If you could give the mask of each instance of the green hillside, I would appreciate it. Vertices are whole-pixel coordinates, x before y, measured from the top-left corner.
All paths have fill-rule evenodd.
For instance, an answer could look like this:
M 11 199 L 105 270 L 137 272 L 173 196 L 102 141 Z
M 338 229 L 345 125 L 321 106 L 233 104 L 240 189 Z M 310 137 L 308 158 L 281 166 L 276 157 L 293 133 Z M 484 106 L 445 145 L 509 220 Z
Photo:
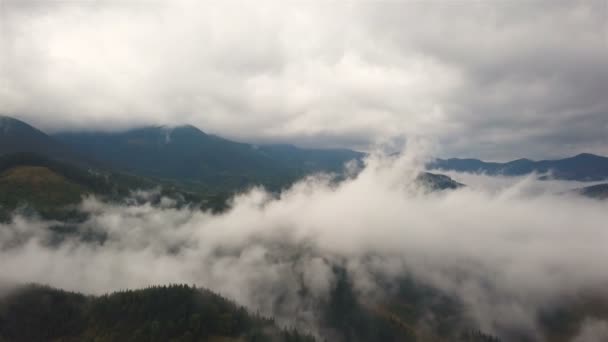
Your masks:
M 127 290 L 100 296 L 89 296 L 38 285 L 26 285 L 12 290 L 0 298 L 0 341 L 190 341 L 239 342 L 249 341 L 262 342 L 312 342 L 316 340 L 305 332 L 279 326 L 273 319 L 252 314 L 242 307 L 208 290 L 182 285 L 156 286 L 138 290 Z M 341 278 L 335 286 L 328 301 L 322 305 L 317 333 L 321 335 L 321 341 L 384 342 L 432 341 L 437 342 L 500 342 L 497 338 L 466 327 L 458 310 L 458 305 L 436 293 L 424 288 L 412 288 L 410 284 L 384 302 L 363 303 L 354 293 L 346 278 Z M 432 312 L 434 319 L 430 322 L 427 315 Z
M 192 205 L 215 211 L 222 211 L 227 207 L 228 193 L 212 192 L 200 187 L 192 187 L 188 189 L 183 185 L 139 176 L 96 169 L 86 169 L 31 153 L 18 153 L 0 156 L 0 221 L 6 221 L 11 212 L 18 208 L 32 210 L 45 218 L 63 220 L 79 219 L 80 215 L 74 208 L 85 195 L 95 195 L 106 201 L 120 202 L 129 197 L 134 190 L 149 190 L 158 189 L 156 197 L 152 201 L 159 201 L 162 196 L 180 199 L 178 205 Z
M 249 313 L 242 307 L 210 291 L 182 285 L 162 286 L 152 287 L 140 290 L 129 290 L 96 297 L 69 292 L 36 285 L 30 285 L 18 289 L 6 296 L 0 298 L 0 341 L 93 341 L 97 342 L 110 341 L 200 341 L 233 342 L 249 341 L 262 342 L 313 342 L 314 338 L 296 331 L 281 329 L 273 320 Z
M 30 206 L 44 214 L 50 214 L 58 208 L 79 203 L 83 195 L 90 193 L 90 190 L 83 186 L 75 183 L 46 167 L 38 166 L 17 166 L 0 173 L 0 202 L 5 210 L 11 210 L 21 206 Z

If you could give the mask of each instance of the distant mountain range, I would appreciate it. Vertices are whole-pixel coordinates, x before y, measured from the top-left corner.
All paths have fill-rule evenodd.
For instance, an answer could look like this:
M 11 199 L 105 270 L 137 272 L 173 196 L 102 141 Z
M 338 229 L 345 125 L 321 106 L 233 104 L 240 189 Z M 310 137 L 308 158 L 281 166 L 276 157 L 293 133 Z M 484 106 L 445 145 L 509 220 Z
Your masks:
M 302 149 L 289 145 L 255 145 L 231 141 L 214 135 L 210 135 L 190 125 L 171 128 L 167 127 L 146 127 L 118 133 L 67 133 L 55 135 L 52 137 L 81 154 L 93 156 L 99 160 L 108 163 L 112 168 L 154 177 L 174 179 L 212 184 L 225 184 L 236 187 L 258 182 L 273 189 L 311 172 L 340 172 L 346 162 L 363 158 L 364 154 L 349 150 L 324 150 Z
M 583 153 L 572 157 L 563 159 L 534 161 L 527 159 L 520 159 L 504 163 L 486 162 L 476 159 L 460 159 L 456 158 L 448 159 L 437 159 L 426 166 L 430 169 L 437 170 L 476 173 L 481 173 L 492 175 L 519 176 L 534 173 L 543 175 L 548 174 L 543 178 L 550 178 L 563 180 L 594 181 L 608 180 L 608 158 L 587 153 Z
M 60 142 L 34 127 L 22 121 L 10 117 L 0 116 L 0 155 L 6 155 L 14 153 L 27 152 L 34 153 L 58 160 L 81 164 L 85 162 L 86 158 L 77 155 L 71 150 Z
M 24 207 L 32 209 L 43 217 L 58 220 L 78 218 L 74 208 L 83 196 L 93 194 L 107 200 L 124 200 L 135 189 L 161 189 L 159 195 L 180 198 L 182 202 L 217 212 L 226 209 L 231 193 L 256 185 L 262 185 L 272 191 L 277 191 L 314 172 L 331 172 L 337 174 L 339 180 L 344 171 L 345 163 L 352 161 L 361 163 L 364 153 L 343 149 L 303 149 L 290 145 L 256 145 L 236 142 L 207 134 L 192 126 L 168 127 L 145 127 L 118 133 L 63 133 L 50 136 L 30 125 L 14 118 L 0 117 L 0 221 L 8 220 L 13 210 Z M 458 188 L 463 185 L 444 175 L 421 173 L 417 181 L 432 191 Z
M 604 200 L 608 199 L 608 183 L 601 183 L 603 184 L 598 184 L 577 189 L 574 189 L 574 192 L 590 198 Z
M 239 189 L 255 184 L 262 184 L 271 189 L 279 189 L 312 172 L 342 172 L 345 163 L 352 160 L 361 160 L 366 154 L 346 149 L 303 149 L 290 145 L 258 145 L 236 142 L 213 135 L 207 134 L 193 126 L 165 127 L 160 126 L 140 128 L 118 133 L 88 132 L 75 132 L 58 134 L 50 136 L 26 123 L 10 117 L 0 117 L 0 156 L 20 152 L 34 153 L 50 158 L 83 166 L 106 169 L 162 179 L 168 179 L 222 189 Z
M 350 161 L 361 162 L 366 154 L 348 149 L 304 149 L 289 145 L 259 145 L 237 142 L 206 133 L 191 125 L 174 127 L 158 126 L 143 127 L 121 132 L 74 132 L 49 135 L 22 121 L 0 115 L 0 157 L 18 153 L 30 153 L 87 169 L 125 173 L 160 182 L 178 182 L 193 191 L 205 190 L 229 192 L 260 184 L 271 190 L 278 190 L 287 186 L 304 176 L 316 172 L 331 172 L 339 174 L 343 172 L 345 163 Z M 484 173 L 490 175 L 518 176 L 533 173 L 562 180 L 597 181 L 608 179 L 608 158 L 586 153 L 571 158 L 535 161 L 527 159 L 520 159 L 504 163 L 487 162 L 476 159 L 437 159 L 426 166 L 430 170 Z M 422 175 L 416 180 L 432 189 L 454 189 L 463 185 L 446 176 L 427 173 Z M 595 194 L 601 187 L 595 187 L 589 192 Z

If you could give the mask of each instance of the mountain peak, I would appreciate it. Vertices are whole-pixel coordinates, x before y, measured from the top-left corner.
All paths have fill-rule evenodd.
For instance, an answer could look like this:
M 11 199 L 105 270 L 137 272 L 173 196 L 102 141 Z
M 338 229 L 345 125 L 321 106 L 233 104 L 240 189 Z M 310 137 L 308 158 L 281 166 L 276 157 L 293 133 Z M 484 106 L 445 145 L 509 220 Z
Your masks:
M 207 135 L 206 133 L 197 127 L 193 125 L 189 124 L 185 124 L 181 125 L 163 125 L 155 127 L 156 128 L 160 130 L 162 133 L 167 132 L 171 133 L 172 132 L 187 133 L 203 135 Z
M 574 159 L 590 159 L 603 158 L 599 156 L 594 154 L 588 153 L 581 153 L 571 158 Z
M 207 135 L 206 133 L 197 127 L 193 125 L 189 124 L 184 124 L 186 125 L 180 125 L 172 128 L 175 131 L 190 132 Z
M 80 162 L 80 159 L 73 154 L 70 150 L 43 132 L 25 122 L 12 117 L 2 115 L 0 118 L 0 155 L 6 155 L 16 153 L 34 153 L 60 160 L 68 160 Z
M 47 135 L 25 122 L 10 116 L 0 115 L 0 133 L 4 135 L 10 134 L 13 135 L 27 135 L 31 134 L 42 135 Z
M 3 133 L 7 133 L 9 129 L 14 128 L 19 126 L 26 127 L 32 127 L 30 126 L 24 122 L 12 117 L 1 115 L 0 116 L 0 129 L 1 129 Z

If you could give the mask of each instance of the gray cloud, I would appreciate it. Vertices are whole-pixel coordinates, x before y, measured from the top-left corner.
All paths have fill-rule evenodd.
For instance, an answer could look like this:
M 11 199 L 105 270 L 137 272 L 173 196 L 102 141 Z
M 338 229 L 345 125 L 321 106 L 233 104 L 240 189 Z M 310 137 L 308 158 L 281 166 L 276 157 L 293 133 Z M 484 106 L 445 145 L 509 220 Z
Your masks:
M 599 341 L 603 340 L 608 339 L 608 322 L 603 321 L 599 320 L 590 319 L 585 322 L 579 334 L 572 342 L 590 342 Z
M 78 229 L 108 236 L 103 245 L 68 239 L 57 247 L 49 243 L 48 227 L 54 223 L 16 217 L 12 223 L 0 225 L 0 266 L 4 280 L 11 282 L 41 282 L 64 288 L 96 293 L 155 284 L 181 282 L 206 286 L 261 312 L 274 314 L 283 321 L 295 320 L 309 328 L 316 327 L 315 303 L 324 299 L 335 282 L 333 265 L 345 267 L 352 276 L 357 293 L 367 298 L 374 296 L 386 281 L 407 275 L 462 300 L 469 316 L 485 331 L 501 333 L 517 330 L 541 339 L 535 318 L 539 312 L 582 294 L 597 293 L 604 297 L 608 278 L 603 261 L 607 258 L 606 202 L 553 193 L 578 184 L 540 183 L 532 178 L 514 179 L 468 176 L 474 186 L 443 193 L 422 193 L 412 182 L 424 158 L 408 153 L 398 159 L 374 156 L 357 176 L 338 185 L 329 183 L 324 177 L 313 177 L 299 183 L 276 198 L 258 188 L 235 197 L 232 209 L 220 216 L 185 208 L 173 209 L 169 200 L 159 207 L 135 202 L 129 206 L 104 203 L 93 198 L 85 199 L 81 208 L 92 215 Z M 603 332 L 596 323 L 593 329 L 581 330 L 581 336 Z M 304 287 L 310 292 L 308 298 L 298 295 Z
M 382 138 L 422 136 L 435 139 L 439 155 L 479 156 L 491 159 L 562 156 L 583 151 L 607 154 L 608 102 L 604 94 L 608 88 L 608 13 L 606 1 L 386 2 L 277 2 L 273 1 L 208 3 L 182 1 L 84 2 L 29 2 L 5 0 L 1 4 L 0 112 L 17 116 L 49 130 L 82 129 L 117 129 L 152 123 L 193 123 L 205 131 L 252 142 L 285 141 L 311 146 L 341 146 L 364 148 Z

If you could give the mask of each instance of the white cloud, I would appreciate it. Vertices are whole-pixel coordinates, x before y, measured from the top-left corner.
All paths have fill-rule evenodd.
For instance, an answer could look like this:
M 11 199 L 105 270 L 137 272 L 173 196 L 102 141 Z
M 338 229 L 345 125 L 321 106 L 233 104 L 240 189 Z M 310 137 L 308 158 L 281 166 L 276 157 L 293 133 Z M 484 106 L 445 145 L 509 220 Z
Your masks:
M 604 296 L 608 279 L 603 262 L 607 257 L 606 203 L 572 196 L 557 195 L 533 189 L 538 185 L 530 179 L 499 188 L 480 185 L 442 193 L 421 193 L 412 183 L 421 160 L 411 153 L 400 158 L 372 157 L 359 175 L 336 186 L 316 177 L 299 183 L 276 198 L 258 189 L 235 197 L 232 210 L 220 215 L 144 204 L 125 206 L 87 199 L 81 207 L 92 215 L 79 229 L 108 235 L 103 246 L 70 239 L 59 246 L 50 246 L 45 228 L 53 223 L 18 218 L 12 223 L 1 227 L 0 266 L 3 278 L 12 282 L 41 282 L 64 288 L 96 293 L 163 283 L 193 283 L 210 288 L 262 312 L 275 314 L 282 320 L 296 320 L 313 328 L 318 318 L 314 313 L 316 301 L 325 297 L 335 281 L 331 265 L 346 267 L 359 293 L 377 295 L 380 282 L 410 275 L 416 280 L 439 289 L 462 300 L 470 317 L 485 331 L 504 333 L 514 329 L 539 337 L 536 316 L 541 310 L 564 303 L 565 299 L 596 292 Z M 304 299 L 298 294 L 304 286 L 312 294 Z
M 191 123 L 206 131 L 247 141 L 284 141 L 317 146 L 345 146 L 365 149 L 381 138 L 422 135 L 436 139 L 442 155 L 459 154 L 497 159 L 520 157 L 523 149 L 528 157 L 552 157 L 584 151 L 608 154 L 606 136 L 608 104 L 603 92 L 608 88 L 608 53 L 606 9 L 605 1 L 511 2 L 283 2 L 273 1 L 206 3 L 192 1 L 74 2 L 28 2 L 4 0 L 0 12 L 1 26 L 0 77 L 0 112 L 22 118 L 49 130 L 76 129 L 113 129 L 145 124 Z
M 584 324 L 578 336 L 573 339 L 573 342 L 591 342 L 600 341 L 608 339 L 608 322 L 595 319 L 588 319 Z

